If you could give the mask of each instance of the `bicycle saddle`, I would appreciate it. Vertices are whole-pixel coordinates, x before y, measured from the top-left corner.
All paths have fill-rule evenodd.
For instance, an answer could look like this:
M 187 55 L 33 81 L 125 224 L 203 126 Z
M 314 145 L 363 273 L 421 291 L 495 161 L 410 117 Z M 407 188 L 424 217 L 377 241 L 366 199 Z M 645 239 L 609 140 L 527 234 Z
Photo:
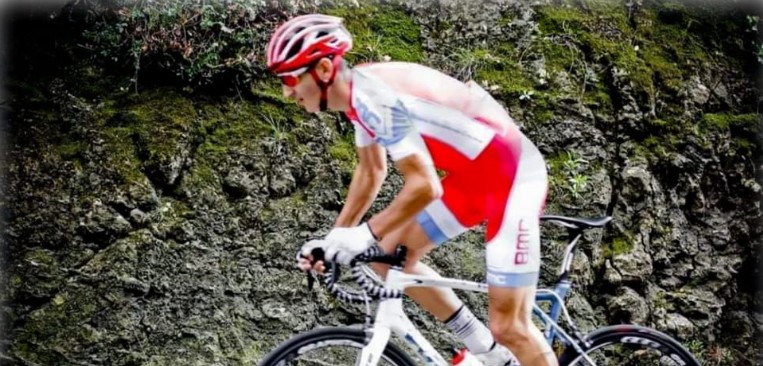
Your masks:
M 569 217 L 553 215 L 543 215 L 540 217 L 541 221 L 554 221 L 559 223 L 564 226 L 573 228 L 584 229 L 596 227 L 603 227 L 612 220 L 612 216 L 607 216 L 592 218 L 587 218 Z

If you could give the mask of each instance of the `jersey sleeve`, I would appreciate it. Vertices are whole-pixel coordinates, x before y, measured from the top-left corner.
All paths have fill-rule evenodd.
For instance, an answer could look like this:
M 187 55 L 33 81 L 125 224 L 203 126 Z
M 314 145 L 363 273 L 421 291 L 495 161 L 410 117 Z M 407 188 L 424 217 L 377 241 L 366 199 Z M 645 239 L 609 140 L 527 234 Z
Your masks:
M 418 147 L 409 141 L 411 135 L 415 135 L 413 121 L 409 112 L 401 99 L 396 96 L 391 90 L 371 84 L 363 75 L 358 73 L 354 78 L 352 105 L 355 109 L 358 117 L 356 123 L 376 142 L 386 148 L 393 160 L 399 160 L 417 151 Z
M 356 72 L 353 76 L 352 105 L 356 112 L 356 128 L 363 130 L 377 143 L 384 147 L 393 161 L 398 161 L 416 154 L 426 168 L 427 172 L 432 178 L 431 182 L 435 184 L 438 195 L 442 193 L 442 187 L 431 155 L 422 136 L 416 129 L 414 124 L 415 118 L 409 107 L 411 100 L 398 95 L 379 81 L 360 72 Z

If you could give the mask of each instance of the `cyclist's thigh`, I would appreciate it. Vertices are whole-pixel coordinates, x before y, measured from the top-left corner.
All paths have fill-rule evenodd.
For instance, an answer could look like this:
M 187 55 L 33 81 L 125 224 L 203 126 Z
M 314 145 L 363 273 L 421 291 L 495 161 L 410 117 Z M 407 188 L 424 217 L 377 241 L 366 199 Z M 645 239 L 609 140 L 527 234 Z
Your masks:
M 389 253 L 393 251 L 398 244 L 404 245 L 408 248 L 409 252 L 414 251 L 418 251 L 430 247 L 434 247 L 434 245 L 430 240 L 426 232 L 415 219 L 411 219 L 401 227 L 391 232 L 383 238 L 381 240 L 379 244 L 385 252 Z
M 415 221 L 431 242 L 436 245 L 440 245 L 447 240 L 455 237 L 466 231 L 471 227 L 477 225 L 485 219 L 485 210 L 481 203 L 485 200 L 479 190 L 455 176 L 447 176 L 442 180 L 443 194 L 441 198 L 431 203 L 421 212 L 417 215 Z
M 514 288 L 536 285 L 540 266 L 540 227 L 539 218 L 544 205 L 547 192 L 547 179 L 544 160 L 535 147 L 523 136 L 522 141 L 522 151 L 516 171 L 505 190 L 494 190 L 492 195 L 488 198 L 488 211 L 486 260 L 487 264 L 487 281 L 489 285 L 497 287 Z
M 404 225 L 400 228 L 388 234 L 380 241 L 379 246 L 387 253 L 392 253 L 398 244 L 404 245 L 408 248 L 406 264 L 406 268 L 413 268 L 419 260 L 435 247 L 422 227 L 415 219 L 411 219 Z M 372 263 L 371 267 L 380 274 L 385 275 L 388 267 L 387 265 L 378 263 Z

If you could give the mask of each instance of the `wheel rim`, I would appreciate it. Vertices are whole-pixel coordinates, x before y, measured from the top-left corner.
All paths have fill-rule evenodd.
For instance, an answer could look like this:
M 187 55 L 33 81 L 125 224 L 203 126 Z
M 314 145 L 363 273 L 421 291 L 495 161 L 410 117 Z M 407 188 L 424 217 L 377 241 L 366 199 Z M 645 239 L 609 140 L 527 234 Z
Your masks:
M 585 354 L 598 366 L 684 366 L 693 365 L 693 361 L 687 360 L 679 353 L 668 347 L 647 339 L 634 337 L 623 337 L 617 342 L 605 342 L 597 345 L 588 350 Z M 579 355 L 567 365 L 590 365 L 582 355 Z
M 314 366 L 355 365 L 357 357 L 359 357 L 364 344 L 350 339 L 328 339 L 302 345 L 293 349 L 279 360 L 275 365 Z M 397 365 L 389 358 L 383 354 L 378 365 Z

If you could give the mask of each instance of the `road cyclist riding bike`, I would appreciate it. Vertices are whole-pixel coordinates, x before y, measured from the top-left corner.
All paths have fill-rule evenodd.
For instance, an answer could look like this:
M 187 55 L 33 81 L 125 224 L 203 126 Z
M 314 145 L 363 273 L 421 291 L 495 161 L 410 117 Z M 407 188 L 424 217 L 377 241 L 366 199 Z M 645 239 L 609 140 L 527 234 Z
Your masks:
M 489 328 L 477 319 L 449 287 L 405 287 L 405 293 L 454 332 L 483 365 L 551 366 L 559 364 L 550 344 L 531 319 L 535 302 L 540 263 L 540 219 L 547 193 L 546 163 L 535 145 L 525 137 L 502 106 L 474 82 L 463 83 L 440 72 L 418 64 L 398 62 L 372 63 L 350 68 L 342 58 L 352 47 L 352 38 L 338 17 L 317 14 L 293 17 L 276 29 L 267 47 L 267 66 L 282 80 L 284 96 L 293 99 L 308 112 L 341 111 L 353 122 L 358 160 L 344 206 L 326 238 L 303 244 L 299 254 L 299 265 L 302 270 L 324 272 L 324 258 L 313 258 L 316 251 L 324 253 L 327 262 L 346 264 L 376 245 L 387 254 L 393 254 L 400 243 L 406 247 L 406 258 L 401 273 L 436 278 L 441 276 L 419 260 L 431 250 L 472 227 L 486 223 L 487 284 Z M 373 202 L 387 174 L 387 153 L 404 179 L 404 185 L 390 205 L 365 222 L 359 223 Z M 369 263 L 375 271 L 385 277 L 391 263 Z
M 545 162 L 535 146 L 523 135 L 502 107 L 475 83 L 465 84 L 444 74 L 421 65 L 395 62 L 372 64 L 349 68 L 341 57 L 352 48 L 352 38 L 338 17 L 310 14 L 293 18 L 275 30 L 267 50 L 267 66 L 282 79 L 284 95 L 295 100 L 309 113 L 327 110 L 344 112 L 353 123 L 359 160 L 350 185 L 346 203 L 322 245 L 328 259 L 345 264 L 377 242 L 388 253 L 400 242 L 408 248 L 407 273 L 434 274 L 433 270 L 418 260 L 432 249 L 482 222 L 487 221 L 486 236 L 490 329 L 480 322 L 451 290 L 436 288 L 411 288 L 406 294 L 457 333 L 469 350 L 489 365 L 507 363 L 513 358 L 508 347 L 523 365 L 557 365 L 553 352 L 530 319 L 540 263 L 539 217 L 545 201 L 547 186 Z M 389 154 L 405 181 L 403 188 L 387 208 L 360 225 L 360 220 L 375 198 L 387 173 L 385 152 Z M 310 260 L 306 258 L 299 263 L 303 270 L 313 269 Z M 312 246 L 306 244 L 301 253 L 308 257 Z M 446 174 L 441 180 L 437 169 Z M 382 274 L 385 268 L 375 266 Z

